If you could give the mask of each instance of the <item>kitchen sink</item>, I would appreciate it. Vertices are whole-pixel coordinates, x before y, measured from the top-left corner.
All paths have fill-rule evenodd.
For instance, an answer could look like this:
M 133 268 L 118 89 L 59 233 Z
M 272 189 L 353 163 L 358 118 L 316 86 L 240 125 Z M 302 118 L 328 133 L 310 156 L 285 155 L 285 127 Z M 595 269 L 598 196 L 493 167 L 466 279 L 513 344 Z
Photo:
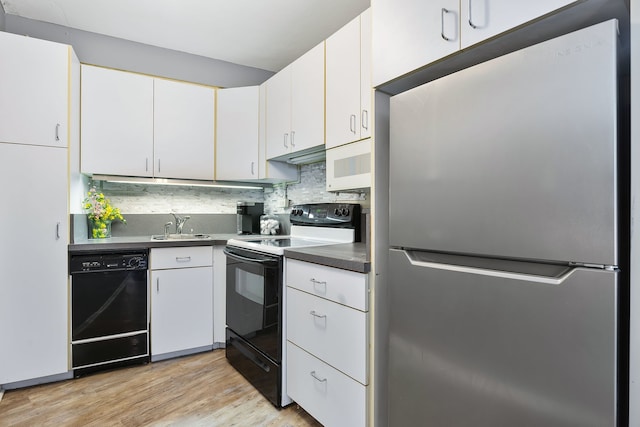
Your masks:
M 166 241 L 179 240 L 210 240 L 211 236 L 208 234 L 170 234 L 166 235 L 153 235 L 150 239 L 154 241 L 158 240 L 160 241 L 164 240 Z

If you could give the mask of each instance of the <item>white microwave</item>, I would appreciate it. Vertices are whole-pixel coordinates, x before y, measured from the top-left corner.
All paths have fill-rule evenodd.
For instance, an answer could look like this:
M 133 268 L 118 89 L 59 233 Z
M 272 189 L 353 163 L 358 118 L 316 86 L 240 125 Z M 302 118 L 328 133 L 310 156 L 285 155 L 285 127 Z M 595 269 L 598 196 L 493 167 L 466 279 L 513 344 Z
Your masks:
M 372 156 L 371 137 L 363 140 L 332 148 L 326 151 L 326 187 L 327 191 L 357 190 L 371 187 Z

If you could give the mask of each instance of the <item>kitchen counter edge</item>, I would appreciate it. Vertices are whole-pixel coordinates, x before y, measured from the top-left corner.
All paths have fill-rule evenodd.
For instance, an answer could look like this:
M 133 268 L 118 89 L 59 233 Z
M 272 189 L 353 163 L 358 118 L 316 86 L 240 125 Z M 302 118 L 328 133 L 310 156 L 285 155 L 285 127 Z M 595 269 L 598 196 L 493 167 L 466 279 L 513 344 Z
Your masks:
M 347 243 L 343 244 L 327 245 L 294 249 L 285 249 L 284 254 L 286 258 L 309 262 L 331 267 L 362 273 L 369 273 L 371 269 L 371 263 L 368 253 L 367 246 L 363 243 Z
M 152 240 L 151 236 L 142 236 L 116 237 L 104 239 L 88 239 L 74 242 L 68 245 L 68 252 L 73 253 L 102 251 L 125 250 L 137 250 L 154 248 L 173 247 L 204 246 L 214 246 L 225 245 L 229 239 L 250 238 L 250 235 L 245 236 L 229 233 L 224 234 L 211 234 L 211 239 L 193 240 Z

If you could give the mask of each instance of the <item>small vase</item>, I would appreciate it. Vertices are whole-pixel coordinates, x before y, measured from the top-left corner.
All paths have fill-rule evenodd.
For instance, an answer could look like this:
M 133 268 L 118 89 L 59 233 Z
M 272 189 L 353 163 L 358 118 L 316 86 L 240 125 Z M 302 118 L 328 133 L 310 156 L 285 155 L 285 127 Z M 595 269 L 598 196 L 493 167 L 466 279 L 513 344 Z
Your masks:
M 89 220 L 90 224 L 90 233 L 89 237 L 93 239 L 97 239 L 110 238 L 111 236 L 111 220 Z

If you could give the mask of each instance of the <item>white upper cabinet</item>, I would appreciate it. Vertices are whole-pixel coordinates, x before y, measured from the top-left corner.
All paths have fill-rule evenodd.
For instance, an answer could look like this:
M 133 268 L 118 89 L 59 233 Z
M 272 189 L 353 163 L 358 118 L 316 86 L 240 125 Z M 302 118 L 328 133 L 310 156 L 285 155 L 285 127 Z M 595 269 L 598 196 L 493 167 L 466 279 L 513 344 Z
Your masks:
M 149 76 L 86 65 L 82 65 L 81 168 L 83 173 L 168 178 L 214 180 L 214 146 L 215 88 L 155 78 Z
M 259 120 L 260 88 L 256 86 L 232 88 L 218 90 L 217 111 L 216 149 L 217 153 L 216 174 L 216 180 L 241 180 L 248 179 L 253 180 L 259 178 L 259 164 L 258 160 L 259 146 Z
M 361 17 L 358 16 L 327 39 L 326 44 L 326 149 L 362 139 L 362 132 L 369 137 L 369 110 L 371 102 L 361 109 L 362 96 L 360 91 L 364 89 L 361 85 L 362 66 L 361 55 L 361 48 L 362 42 L 367 43 L 366 39 L 361 41 Z
M 60 147 L 68 147 L 69 109 L 69 75 L 71 63 L 71 48 L 66 45 L 4 32 L 0 32 L 0 131 L 0 142 L 9 142 Z
M 124 72 L 92 66 L 82 65 L 81 88 L 81 172 L 86 173 L 149 177 L 153 176 L 153 78 L 148 76 Z
M 576 0 L 545 0 L 535 1 L 513 0 L 372 0 L 373 40 L 373 85 L 377 86 L 401 76 L 457 51 L 470 46 L 570 4 Z
M 266 83 L 267 98 L 266 115 L 266 151 L 267 159 L 274 158 L 289 153 L 291 150 L 290 142 L 291 122 L 291 68 L 293 66 L 289 65 L 270 78 Z
M 280 161 L 276 161 L 266 160 L 266 107 L 267 103 L 266 88 L 266 82 L 259 86 L 259 126 L 258 130 L 259 140 L 259 145 L 258 158 L 259 164 L 258 171 L 260 180 L 266 182 L 289 182 L 298 180 L 298 170 L 297 166 Z
M 325 146 L 325 122 L 324 118 L 325 104 L 325 45 L 324 41 L 292 63 L 291 78 L 291 151 L 296 152 L 319 146 Z
M 154 79 L 154 177 L 208 180 L 214 180 L 214 131 L 215 109 L 215 88 L 193 84 L 160 79 Z
M 575 0 L 549 0 L 527 1 L 501 0 L 461 0 L 461 34 L 460 47 L 465 48 L 481 41 L 539 17 L 575 2 Z
M 272 77 L 266 83 L 267 98 L 266 115 L 266 159 L 283 158 L 290 154 L 317 147 L 323 147 L 325 139 L 324 128 L 324 88 L 324 42 L 322 42 Z

